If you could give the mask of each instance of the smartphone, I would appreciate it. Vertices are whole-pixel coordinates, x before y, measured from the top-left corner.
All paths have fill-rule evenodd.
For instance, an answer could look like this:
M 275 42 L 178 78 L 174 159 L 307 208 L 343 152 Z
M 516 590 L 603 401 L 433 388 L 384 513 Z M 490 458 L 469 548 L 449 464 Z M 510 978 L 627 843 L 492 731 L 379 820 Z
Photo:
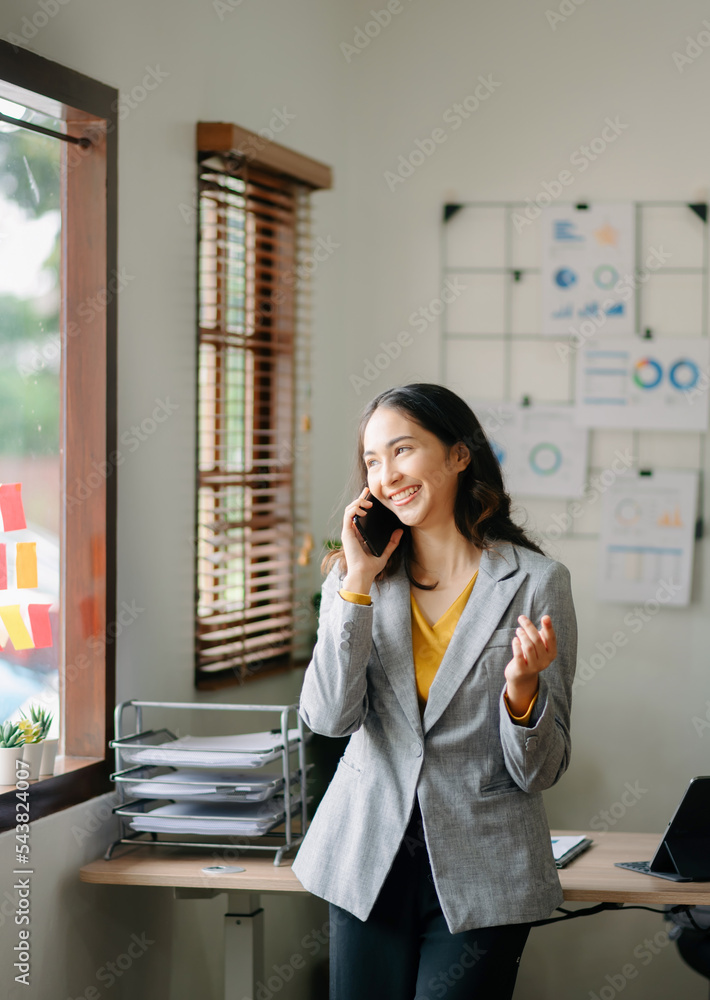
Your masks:
M 380 557 L 389 542 L 393 531 L 397 528 L 402 527 L 402 523 L 393 511 L 386 507 L 369 492 L 365 498 L 372 501 L 372 506 L 364 516 L 354 515 L 353 520 L 365 543 L 375 557 Z

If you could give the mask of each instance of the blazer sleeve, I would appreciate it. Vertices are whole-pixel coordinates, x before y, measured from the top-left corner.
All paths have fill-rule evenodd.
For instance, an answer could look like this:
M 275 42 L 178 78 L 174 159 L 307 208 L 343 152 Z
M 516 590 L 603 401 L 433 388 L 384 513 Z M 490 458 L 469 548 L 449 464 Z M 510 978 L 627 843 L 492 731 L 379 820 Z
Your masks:
M 516 725 L 510 717 L 503 698 L 505 686 L 500 696 L 500 736 L 507 770 L 523 791 L 536 792 L 549 788 L 557 782 L 569 765 L 571 747 L 570 734 L 570 718 L 572 691 L 577 655 L 577 624 L 571 589 L 570 573 L 563 564 L 553 560 L 537 585 L 533 598 L 531 618 L 537 627 L 543 614 L 550 614 L 556 634 L 558 652 L 555 659 L 539 676 L 539 694 L 527 725 Z
M 310 662 L 305 673 L 299 703 L 299 714 L 312 731 L 328 737 L 341 737 L 352 734 L 362 725 L 368 710 L 366 667 L 372 651 L 372 626 L 373 606 L 358 604 L 346 600 L 338 594 L 342 581 L 336 566 L 329 574 L 322 586 L 317 639 Z

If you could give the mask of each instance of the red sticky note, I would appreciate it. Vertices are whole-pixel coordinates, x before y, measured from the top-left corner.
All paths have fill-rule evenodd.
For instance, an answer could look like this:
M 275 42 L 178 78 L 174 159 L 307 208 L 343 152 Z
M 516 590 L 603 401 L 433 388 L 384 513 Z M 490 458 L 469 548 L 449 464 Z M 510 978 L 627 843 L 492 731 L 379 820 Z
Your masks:
M 51 625 L 49 614 L 50 604 L 29 604 L 28 609 L 31 628 L 35 648 L 47 648 L 53 646 L 53 641 Z
M 0 514 L 2 515 L 3 529 L 7 532 L 26 528 L 26 523 L 22 500 L 20 483 L 0 485 Z
M 0 590 L 6 590 L 8 585 L 7 580 L 7 565 L 6 546 L 4 543 L 0 543 Z

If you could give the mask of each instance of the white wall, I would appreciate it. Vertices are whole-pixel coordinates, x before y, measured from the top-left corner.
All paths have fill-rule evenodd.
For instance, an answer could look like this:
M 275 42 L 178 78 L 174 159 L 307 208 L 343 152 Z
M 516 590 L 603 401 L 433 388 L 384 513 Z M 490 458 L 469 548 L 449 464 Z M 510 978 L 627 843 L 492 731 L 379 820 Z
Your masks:
M 353 448 L 353 422 L 369 392 L 356 393 L 350 381 L 385 341 L 408 329 L 408 315 L 439 291 L 439 219 L 443 201 L 531 198 L 567 164 L 572 151 L 598 134 L 606 116 L 618 116 L 630 126 L 570 190 L 573 199 L 696 199 L 707 196 L 710 138 L 704 126 L 710 55 L 703 54 L 680 74 L 671 58 L 708 15 L 702 3 L 595 0 L 581 5 L 553 32 L 542 3 L 405 0 L 392 22 L 349 62 L 341 49 L 371 17 L 372 0 L 352 0 L 347 4 L 244 0 L 220 20 L 208 1 L 69 0 L 28 45 L 39 53 L 128 92 L 156 64 L 170 76 L 120 126 L 119 263 L 135 276 L 119 299 L 119 431 L 143 420 L 159 399 L 171 398 L 180 408 L 119 470 L 118 598 L 146 609 L 118 639 L 118 697 L 192 699 L 190 540 L 193 514 L 194 224 L 184 222 L 178 207 L 194 198 L 193 131 L 197 119 L 230 120 L 258 131 L 281 106 L 297 115 L 281 136 L 284 143 L 335 166 L 336 191 L 315 196 L 316 232 L 343 244 L 317 272 L 314 365 L 314 532 L 318 542 L 332 530 Z M 552 825 L 582 827 L 618 800 L 627 780 L 647 790 L 614 829 L 660 831 L 690 775 L 706 773 L 709 735 L 698 736 L 690 720 L 710 696 L 707 679 L 706 543 L 698 544 L 694 604 L 686 610 L 663 610 L 575 697 L 573 762 L 566 778 L 547 796 Z M 78 886 L 76 872 L 85 858 L 98 856 L 111 833 L 104 828 L 79 845 L 71 832 L 74 816 L 98 807 L 94 802 L 37 823 L 33 830 L 42 908 L 37 925 L 36 986 L 15 996 L 79 996 L 144 918 L 157 945 L 106 995 L 179 999 L 199 993 L 201 980 L 218 996 L 222 902 L 175 903 L 165 891 Z M 640 970 L 624 989 L 624 997 L 705 996 L 706 988 L 667 946 L 645 966 L 633 950 L 661 928 L 660 917 L 630 911 L 534 931 L 520 971 L 518 998 L 590 997 L 628 961 Z M 616 630 L 627 609 L 599 605 L 594 596 L 595 543 L 579 540 L 553 549 L 572 571 L 583 659 Z M 446 109 L 472 92 L 480 74 L 502 81 L 489 100 L 404 183 L 390 191 L 383 175 L 438 125 Z M 437 377 L 437 330 L 433 327 L 372 383 L 372 391 L 415 378 Z M 219 695 L 220 700 L 294 700 L 298 693 L 300 674 Z M 33 1 L 6 0 L 0 15 L 0 35 L 15 31 L 40 8 Z M 272 949 L 292 919 L 289 904 L 269 901 Z M 324 907 L 315 899 L 303 914 L 303 929 L 321 926 Z M 310 996 L 305 977 L 279 997 Z M 4 872 L 9 870 L 8 837 L 1 839 Z M 652 460 L 664 442 L 648 443 Z M 3 973 L 10 952 L 2 945 Z
M 705 127 L 710 55 L 706 52 L 680 74 L 671 56 L 706 26 L 707 6 L 688 0 L 675 3 L 602 0 L 567 6 L 574 12 L 553 30 L 544 12 L 553 2 L 411 0 L 349 63 L 357 141 L 351 148 L 348 200 L 353 251 L 348 286 L 347 368 L 342 382 L 344 426 L 369 396 L 347 384 L 399 330 L 412 332 L 415 342 L 371 384 L 371 394 L 410 379 L 436 380 L 439 368 L 438 327 L 419 335 L 408 322 L 409 314 L 438 295 L 440 287 L 440 212 L 444 202 L 531 199 L 565 167 L 575 149 L 599 135 L 607 115 L 629 125 L 618 138 L 565 192 L 565 200 L 697 200 L 709 197 L 710 132 Z M 589 683 L 574 692 L 572 765 L 564 779 L 545 797 L 553 826 L 586 829 L 595 816 L 618 802 L 627 782 L 644 790 L 613 830 L 662 831 L 690 776 L 708 773 L 710 734 L 699 736 L 691 719 L 704 713 L 710 690 L 708 679 L 707 540 L 697 544 L 693 604 L 687 609 L 663 609 L 634 634 L 622 622 L 630 607 L 599 604 L 595 594 L 596 541 L 547 543 L 547 550 L 570 567 L 579 622 L 579 658 L 586 659 L 621 626 L 630 640 Z M 523 959 L 516 996 L 523 1000 L 554 997 L 588 998 L 630 961 L 639 971 L 624 989 L 624 998 L 705 997 L 708 985 L 684 966 L 671 945 L 645 965 L 635 948 L 662 928 L 660 916 L 631 912 L 598 916 L 534 931 Z M 674 443 L 685 436 L 640 434 L 643 465 L 687 465 L 687 454 Z M 388 185 L 385 174 L 439 126 L 447 137 L 404 183 Z M 473 92 L 479 77 L 501 83 L 458 130 L 446 125 L 444 112 Z M 529 375 L 533 400 L 549 365 L 559 363 L 551 348 L 542 347 Z M 370 0 L 357 0 L 350 6 L 352 27 L 347 42 L 372 18 Z M 532 525 L 545 526 L 555 505 L 537 502 L 528 506 Z M 594 461 L 601 466 L 613 452 L 611 437 L 601 440 Z

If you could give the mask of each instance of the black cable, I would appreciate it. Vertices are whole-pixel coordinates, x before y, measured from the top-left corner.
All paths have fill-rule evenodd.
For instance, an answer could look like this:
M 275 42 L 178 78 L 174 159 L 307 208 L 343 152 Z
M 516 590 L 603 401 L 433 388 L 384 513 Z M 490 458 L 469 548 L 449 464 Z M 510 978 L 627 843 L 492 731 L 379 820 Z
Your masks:
M 587 916 L 611 909 L 618 909 L 625 905 L 620 903 L 602 902 L 595 906 L 573 911 L 566 911 L 560 907 L 556 908 L 565 914 L 563 917 L 552 917 L 531 923 L 531 927 L 541 926 L 574 918 L 580 916 Z
M 563 921 L 581 916 L 589 916 L 607 910 L 628 910 L 637 909 L 657 913 L 663 915 L 669 912 L 673 913 L 691 910 L 691 905 L 680 904 L 664 909 L 659 909 L 641 905 L 628 905 L 623 903 L 603 902 L 595 906 L 573 911 L 566 910 L 562 907 L 555 908 L 565 916 L 560 917 L 553 917 L 531 923 L 530 927 L 535 927 Z M 691 915 L 688 911 L 688 916 L 691 922 L 698 927 Z
M 686 914 L 690 922 L 694 928 L 702 933 L 707 934 L 707 929 L 700 926 L 696 921 L 693 916 L 691 911 L 692 907 L 689 906 L 681 908 L 688 910 Z M 673 908 L 672 911 L 674 911 L 682 907 Z

